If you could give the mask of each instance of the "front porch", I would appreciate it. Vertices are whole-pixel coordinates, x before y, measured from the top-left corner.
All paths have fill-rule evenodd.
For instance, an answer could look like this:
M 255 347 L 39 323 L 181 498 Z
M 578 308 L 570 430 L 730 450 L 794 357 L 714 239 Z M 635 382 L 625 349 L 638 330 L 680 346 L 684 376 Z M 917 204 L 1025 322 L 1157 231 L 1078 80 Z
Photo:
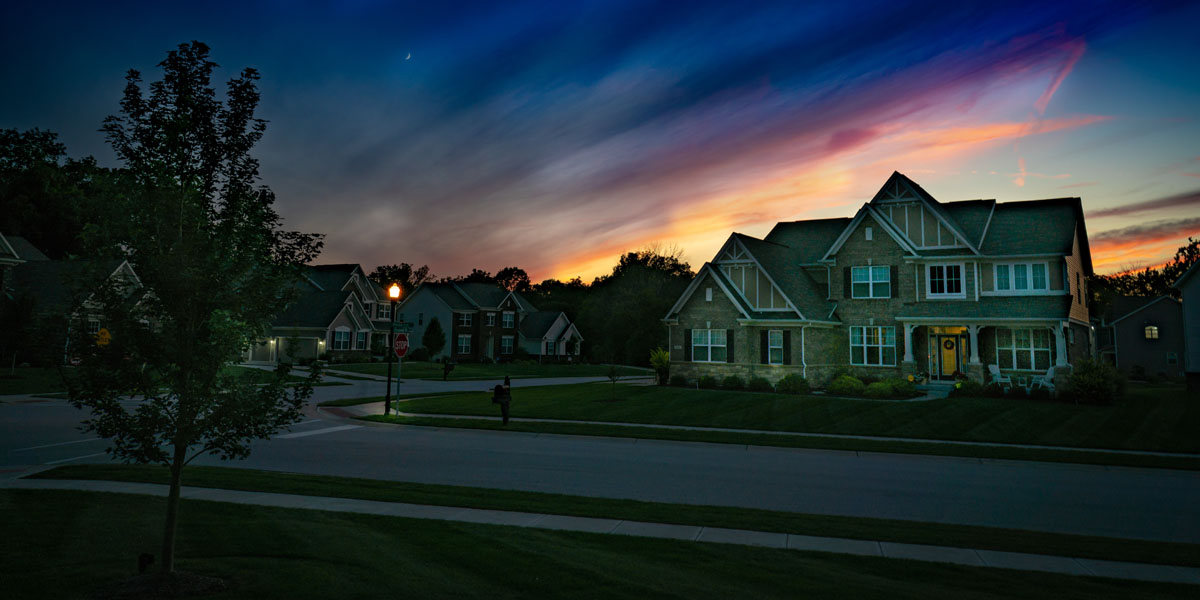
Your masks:
M 1036 379 L 1045 376 L 1050 367 L 1054 367 L 1055 389 L 1063 389 L 1071 369 L 1068 359 L 1066 321 L 1006 321 L 1001 319 L 966 322 L 962 320 L 948 318 L 901 322 L 904 333 L 904 353 L 901 367 L 904 374 L 925 375 L 930 382 L 950 382 L 964 377 L 985 385 L 992 381 L 991 368 L 994 364 L 1001 374 L 1010 377 L 1013 386 L 1026 387 Z

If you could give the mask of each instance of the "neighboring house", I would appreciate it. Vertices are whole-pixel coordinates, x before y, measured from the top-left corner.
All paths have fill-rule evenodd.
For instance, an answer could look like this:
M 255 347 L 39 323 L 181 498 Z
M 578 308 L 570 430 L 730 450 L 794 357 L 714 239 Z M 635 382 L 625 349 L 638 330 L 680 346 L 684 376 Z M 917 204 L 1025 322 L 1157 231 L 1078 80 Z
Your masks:
M 508 360 L 516 357 L 521 349 L 531 355 L 550 360 L 572 360 L 579 355 L 582 338 L 563 312 L 540 312 L 518 292 L 511 292 L 497 285 L 481 283 L 423 283 L 399 305 L 397 320 L 411 325 L 410 343 L 414 348 L 421 347 L 424 333 L 432 318 L 437 318 L 446 336 L 446 342 L 441 354 L 461 362 Z
M 386 344 L 390 315 L 390 306 L 383 291 L 367 277 L 361 266 L 355 263 L 307 266 L 305 278 L 297 284 L 300 296 L 273 320 L 269 336 L 255 344 L 243 357 L 246 362 L 263 363 L 288 362 L 313 359 L 328 354 L 332 360 L 351 359 L 357 353 L 364 355 Z
M 12 235 L 6 236 L 0 233 L 0 294 L 6 294 L 12 297 L 13 287 L 11 276 L 12 270 L 19 265 L 32 261 L 45 261 L 50 260 L 44 254 L 22 237 Z
M 1098 356 L 1127 375 L 1181 377 L 1183 373 L 1184 339 L 1183 315 L 1181 303 L 1170 296 L 1146 297 L 1113 296 L 1103 314 L 1096 320 L 1097 352 Z
M 695 379 L 703 375 L 763 376 L 775 381 L 792 372 L 823 385 L 838 370 L 879 377 L 926 373 L 934 380 L 951 380 L 957 372 L 983 382 L 991 364 L 1020 382 L 1045 374 L 1054 365 L 1056 380 L 1068 376 L 1071 362 L 1090 356 L 1090 325 L 1084 285 L 1093 267 L 1079 198 L 1008 202 L 981 200 L 941 203 L 903 174 L 893 173 L 877 194 L 852 217 L 778 223 L 764 239 L 733 233 L 711 262 L 706 263 L 664 319 L 668 326 L 672 373 Z
M 1196 262 L 1172 285 L 1182 293 L 1181 311 L 1184 336 L 1184 368 L 1188 392 L 1200 393 L 1200 262 Z

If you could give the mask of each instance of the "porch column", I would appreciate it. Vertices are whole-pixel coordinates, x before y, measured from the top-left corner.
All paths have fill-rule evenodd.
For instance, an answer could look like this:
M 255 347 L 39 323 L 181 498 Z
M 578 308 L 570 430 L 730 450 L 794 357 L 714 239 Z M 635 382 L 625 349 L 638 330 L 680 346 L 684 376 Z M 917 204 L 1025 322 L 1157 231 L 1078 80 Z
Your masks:
M 912 343 L 913 333 L 917 325 L 908 324 L 904 324 L 905 336 L 905 352 L 903 362 L 915 362 L 912 349 L 913 345 Z
M 969 325 L 968 328 L 970 351 L 970 358 L 969 362 L 972 364 L 980 364 L 980 360 L 978 351 L 979 343 L 979 333 L 982 327 L 978 325 Z
M 1064 333 L 1064 328 L 1068 325 L 1064 322 L 1060 322 L 1058 326 L 1054 327 L 1055 345 L 1056 351 L 1055 366 L 1067 366 L 1067 360 L 1066 337 Z

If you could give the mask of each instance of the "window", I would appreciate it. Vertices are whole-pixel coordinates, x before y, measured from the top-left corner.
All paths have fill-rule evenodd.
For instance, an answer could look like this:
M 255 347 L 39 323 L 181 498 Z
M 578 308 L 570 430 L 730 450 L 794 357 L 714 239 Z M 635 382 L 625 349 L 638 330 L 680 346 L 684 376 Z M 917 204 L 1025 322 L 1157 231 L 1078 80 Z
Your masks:
M 546 341 L 546 355 L 551 356 L 556 354 L 556 341 Z
M 495 327 L 496 317 L 495 313 L 489 312 L 486 316 L 487 321 L 486 322 L 488 327 Z
M 350 350 L 350 331 L 347 329 L 340 329 L 335 331 L 334 340 L 334 350 Z
M 87 332 L 92 335 L 97 335 L 101 329 L 99 320 L 91 319 L 87 321 Z
M 895 327 L 855 326 L 850 328 L 851 365 L 879 366 L 894 366 L 896 362 Z
M 515 325 L 515 313 L 511 311 L 506 311 L 502 313 L 502 328 L 513 328 Z
M 1048 369 L 1051 364 L 1051 331 L 1047 329 L 1017 329 L 997 328 L 997 365 L 1002 369 L 1033 370 L 1042 371 Z
M 1048 272 L 1046 263 L 1011 263 L 994 265 L 995 275 L 995 290 L 999 292 L 1024 293 L 1048 292 Z
M 377 319 L 391 319 L 391 305 L 388 303 L 380 303 L 376 305 L 377 309 Z
M 514 345 L 514 336 L 501 336 L 501 354 L 512 354 Z
M 929 265 L 928 270 L 928 296 L 963 296 L 962 265 Z
M 705 293 L 705 300 L 711 303 L 713 295 L 712 292 L 712 288 L 706 288 Z
M 1083 292 L 1082 288 L 1081 275 L 1077 271 L 1076 276 L 1076 285 L 1077 291 L 1076 300 L 1078 304 L 1082 304 L 1082 300 Z
M 725 329 L 693 329 L 692 334 L 692 362 L 727 362 L 726 333 Z
M 891 298 L 890 266 L 883 266 L 851 267 L 852 289 L 852 298 Z
M 768 364 L 783 364 L 783 330 L 768 330 Z
M 458 313 L 458 324 L 461 326 L 472 326 L 472 319 L 473 315 L 470 313 Z
M 469 354 L 471 351 L 471 334 L 462 334 L 457 336 L 457 343 L 456 350 L 458 354 Z
M 1147 325 L 1144 330 L 1145 339 L 1159 339 L 1159 330 L 1157 326 L 1151 325 Z
M 870 227 L 866 227 L 865 230 L 865 238 L 868 242 L 873 240 L 873 229 Z
M 365 350 L 367 347 L 367 343 L 368 331 L 357 331 L 357 336 L 355 344 L 355 349 L 360 350 Z
M 1170 366 L 1178 365 L 1178 356 L 1176 352 L 1166 352 L 1166 361 L 1167 365 L 1172 365 Z

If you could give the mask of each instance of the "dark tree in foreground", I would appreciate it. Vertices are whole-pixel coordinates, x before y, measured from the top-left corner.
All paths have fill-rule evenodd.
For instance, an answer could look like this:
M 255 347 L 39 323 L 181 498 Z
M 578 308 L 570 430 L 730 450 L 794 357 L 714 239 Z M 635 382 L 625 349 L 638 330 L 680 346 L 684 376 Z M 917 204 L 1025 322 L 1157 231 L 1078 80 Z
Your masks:
M 92 412 L 84 427 L 113 442 L 108 452 L 129 462 L 164 464 L 171 474 L 160 566 L 165 574 L 174 568 L 174 541 L 183 466 L 207 452 L 226 460 L 247 457 L 251 440 L 264 438 L 297 421 L 319 375 L 319 368 L 293 389 L 284 386 L 288 368 L 282 365 L 268 384 L 255 386 L 238 377 L 229 367 L 253 341 L 265 336 L 273 316 L 283 308 L 304 264 L 316 257 L 322 244 L 318 235 L 280 231 L 272 191 L 258 184 L 258 162 L 249 154 L 266 127 L 254 114 L 259 100 L 256 71 L 248 68 L 229 81 L 223 103 L 209 82 L 214 66 L 204 43 L 183 44 L 160 63 L 162 78 L 144 96 L 139 72 L 129 71 L 119 116 L 107 117 L 102 129 L 124 168 L 125 190 L 84 234 L 94 253 L 129 260 L 140 281 L 113 281 L 95 293 L 93 310 L 112 334 L 111 343 L 100 346 L 77 324 L 70 348 L 82 360 L 78 375 L 69 382 L 71 403 Z
M 439 353 L 444 349 L 446 342 L 445 333 L 437 317 L 433 317 L 426 328 L 422 335 L 422 346 L 428 351 L 430 361 L 434 360 Z

